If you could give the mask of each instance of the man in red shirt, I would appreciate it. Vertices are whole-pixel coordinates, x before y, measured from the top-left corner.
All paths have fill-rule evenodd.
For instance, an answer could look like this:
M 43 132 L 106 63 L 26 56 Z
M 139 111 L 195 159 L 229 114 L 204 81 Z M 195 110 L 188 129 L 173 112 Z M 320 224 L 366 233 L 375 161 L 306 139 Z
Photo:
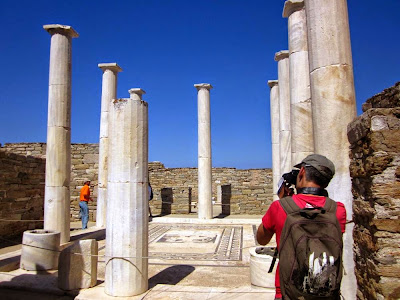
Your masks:
M 313 154 L 306 157 L 301 163 L 294 166 L 300 170 L 296 180 L 296 186 L 297 194 L 292 196 L 293 201 L 301 208 L 310 207 L 323 207 L 325 204 L 325 190 L 335 173 L 335 168 L 333 163 L 323 155 Z M 257 233 L 257 240 L 259 244 L 266 245 L 271 239 L 274 234 L 276 235 L 276 242 L 279 250 L 281 232 L 286 220 L 286 214 L 279 201 L 274 201 L 262 219 L 262 222 L 259 226 Z M 341 202 L 337 202 L 336 216 L 340 225 L 343 234 L 345 230 L 346 216 L 346 211 L 344 206 Z M 279 278 L 279 264 L 278 266 L 275 278 L 276 294 L 274 299 L 282 299 Z

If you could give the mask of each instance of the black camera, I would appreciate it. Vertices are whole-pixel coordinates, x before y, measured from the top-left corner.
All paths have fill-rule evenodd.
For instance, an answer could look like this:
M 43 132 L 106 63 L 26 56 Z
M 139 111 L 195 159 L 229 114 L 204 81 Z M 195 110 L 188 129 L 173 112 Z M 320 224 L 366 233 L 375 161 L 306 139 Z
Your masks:
M 293 171 L 283 174 L 282 176 L 285 182 L 286 182 L 291 185 L 296 185 L 296 180 L 300 170 L 291 170 Z

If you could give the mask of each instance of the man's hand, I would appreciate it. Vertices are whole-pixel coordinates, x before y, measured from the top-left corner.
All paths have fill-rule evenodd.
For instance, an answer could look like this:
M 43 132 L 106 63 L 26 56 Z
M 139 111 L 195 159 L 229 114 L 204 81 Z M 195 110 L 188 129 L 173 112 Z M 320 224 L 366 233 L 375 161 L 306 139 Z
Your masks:
M 264 245 L 268 244 L 272 237 L 273 237 L 274 233 L 269 231 L 266 229 L 265 228 L 262 223 L 261 223 L 258 228 L 257 233 L 257 240 L 260 245 Z

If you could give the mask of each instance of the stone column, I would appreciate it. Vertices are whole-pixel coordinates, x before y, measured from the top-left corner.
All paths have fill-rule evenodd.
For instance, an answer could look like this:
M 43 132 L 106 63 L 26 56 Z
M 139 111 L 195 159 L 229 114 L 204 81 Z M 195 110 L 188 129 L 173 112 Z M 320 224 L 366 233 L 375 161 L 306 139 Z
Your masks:
M 108 201 L 106 227 L 106 260 L 105 293 L 112 296 L 134 296 L 145 292 L 148 288 L 148 150 L 148 135 L 148 104 L 142 100 L 143 89 L 130 89 L 131 99 L 117 99 L 113 101 L 110 107 L 109 147 L 110 159 L 108 173 Z
M 349 143 L 347 137 L 347 126 L 356 116 L 356 107 L 352 60 L 347 4 L 346 0 L 337 0 L 325 1 L 323 6 L 319 0 L 305 0 L 306 13 L 307 17 L 309 55 L 310 65 L 310 74 L 315 153 L 323 154 L 334 162 L 336 169 L 336 173 L 328 187 L 330 197 L 345 204 L 348 220 L 352 219 L 352 203 L 351 180 L 349 172 Z M 353 244 L 352 232 L 354 224 L 348 224 L 346 228 L 346 232 L 344 236 L 344 277 L 342 283 L 342 293 L 346 299 L 356 299 L 356 281 L 354 273 Z
M 194 85 L 198 91 L 198 219 L 212 219 L 213 215 L 212 198 L 212 169 L 211 146 L 211 134 L 210 111 L 210 89 L 212 89 L 212 84 L 203 83 Z
M 314 146 L 312 122 L 310 83 L 308 51 L 306 14 L 303 0 L 287 0 L 284 5 L 283 16 L 288 18 L 289 55 L 289 62 L 290 94 L 291 108 L 290 112 L 291 126 L 291 158 L 292 164 L 298 163 L 307 156 L 314 152 Z
M 279 137 L 280 157 L 280 176 L 284 173 L 288 172 L 292 169 L 291 156 L 291 139 L 290 116 L 290 94 L 289 71 L 289 51 L 286 50 L 275 53 L 275 59 L 278 63 L 278 79 L 279 83 L 278 87 L 279 93 L 279 115 L 280 133 Z
M 58 231 L 61 233 L 60 238 L 60 242 L 65 243 L 69 241 L 70 237 L 70 184 L 71 162 L 71 142 L 70 135 L 71 127 L 70 123 L 71 115 L 71 50 L 72 38 L 78 37 L 78 33 L 70 26 L 53 24 L 42 26 L 51 36 L 49 79 L 48 111 L 47 134 L 46 163 L 45 195 L 44 212 L 44 229 Z
M 98 189 L 96 223 L 96 227 L 104 227 L 106 223 L 107 195 L 108 165 L 108 161 L 109 157 L 108 153 L 109 145 L 109 107 L 112 100 L 117 98 L 117 73 L 123 70 L 116 63 L 102 63 L 97 65 L 103 72 L 102 87 L 101 106 L 100 127 L 99 150 L 98 184 Z
M 270 110 L 271 130 L 272 152 L 272 162 L 273 184 L 273 200 L 278 200 L 277 191 L 277 187 L 279 180 L 281 176 L 280 167 L 279 136 L 280 132 L 279 123 L 279 89 L 277 80 L 269 80 L 268 84 L 270 88 Z

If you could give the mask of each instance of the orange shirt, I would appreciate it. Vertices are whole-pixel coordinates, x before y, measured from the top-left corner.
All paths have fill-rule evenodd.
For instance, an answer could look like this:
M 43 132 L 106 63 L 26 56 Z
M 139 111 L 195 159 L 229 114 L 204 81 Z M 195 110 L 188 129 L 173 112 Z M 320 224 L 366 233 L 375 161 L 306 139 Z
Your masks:
M 89 201 L 90 195 L 90 187 L 88 185 L 84 185 L 81 190 L 80 193 L 80 201 Z M 87 196 L 86 198 L 84 197 Z

